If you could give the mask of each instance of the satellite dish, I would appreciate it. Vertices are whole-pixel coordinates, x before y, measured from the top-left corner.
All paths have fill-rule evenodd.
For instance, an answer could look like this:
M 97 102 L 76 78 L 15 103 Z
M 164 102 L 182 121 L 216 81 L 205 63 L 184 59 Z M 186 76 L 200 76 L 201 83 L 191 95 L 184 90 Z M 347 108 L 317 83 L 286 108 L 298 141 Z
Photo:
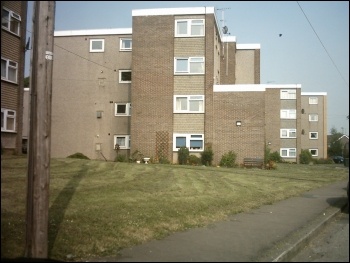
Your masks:
M 229 27 L 225 26 L 223 28 L 223 33 L 226 34 L 227 34 L 228 30 L 228 28 Z

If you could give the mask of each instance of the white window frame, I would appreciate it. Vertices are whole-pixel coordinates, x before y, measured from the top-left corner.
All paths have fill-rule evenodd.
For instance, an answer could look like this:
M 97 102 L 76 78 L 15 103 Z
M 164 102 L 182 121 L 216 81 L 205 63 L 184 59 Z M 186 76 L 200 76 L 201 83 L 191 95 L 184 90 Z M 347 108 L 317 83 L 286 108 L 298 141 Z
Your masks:
M 201 75 L 205 74 L 205 58 L 203 57 L 175 57 L 174 60 L 174 74 L 188 74 Z M 178 61 L 181 61 L 179 60 L 186 61 L 187 61 L 186 69 L 184 70 L 178 70 Z M 196 65 L 197 63 L 202 65 L 198 65 L 202 68 L 202 71 L 200 72 L 193 72 L 191 69 L 191 65 Z
M 115 103 L 115 116 L 131 116 L 131 103 Z M 117 110 L 119 105 L 121 105 L 125 106 L 125 112 L 121 113 L 118 113 Z
M 90 52 L 94 53 L 99 52 L 104 52 L 104 47 L 105 39 L 90 39 Z M 93 42 L 102 42 L 102 48 L 100 49 L 93 49 Z
M 131 136 L 129 135 L 116 135 L 115 133 L 114 138 L 113 150 L 114 148 L 115 150 L 115 146 L 117 143 L 117 139 L 118 137 L 123 138 L 124 138 L 125 144 L 123 145 L 119 144 L 119 149 L 130 149 L 131 143 Z
M 317 122 L 318 120 L 318 114 L 309 114 L 309 121 L 312 122 Z
M 2 15 L 2 28 L 18 36 L 20 36 L 21 18 L 22 17 L 18 14 L 4 7 L 3 6 Z M 17 25 L 15 25 L 15 29 L 11 28 L 13 27 L 12 22 L 13 24 L 13 21 L 17 22 Z M 7 26 L 3 25 L 3 23 L 6 18 L 7 20 Z M 3 11 L 9 12 L 6 14 L 6 17 L 3 13 Z
M 204 95 L 175 95 L 174 98 L 174 113 L 203 113 L 205 112 L 204 108 L 205 104 L 204 99 Z M 194 110 L 191 110 L 191 103 L 194 102 L 198 102 L 196 101 L 202 102 L 202 105 L 198 111 Z M 179 106 L 178 101 L 179 98 L 185 98 L 186 100 L 186 109 L 182 109 L 177 106 Z
M 201 37 L 205 36 L 205 19 L 178 19 L 180 20 L 175 20 L 175 37 Z M 179 33 L 178 30 L 179 26 L 177 25 L 180 23 L 186 23 L 186 33 Z M 195 26 L 197 26 L 201 27 L 200 32 L 201 30 L 201 34 L 194 34 L 195 30 L 193 30 L 194 25 Z
M 1 79 L 4 80 L 14 83 L 18 84 L 18 63 L 14 61 L 1 57 Z M 9 70 L 13 70 L 15 74 L 15 79 L 9 79 Z
M 204 134 L 188 134 L 174 133 L 173 136 L 173 151 L 178 151 L 180 147 L 177 147 L 176 142 L 176 138 L 181 137 L 185 137 L 186 143 L 185 147 L 186 146 L 191 152 L 202 152 L 204 149 Z M 191 143 L 191 141 L 201 141 L 202 143 L 202 147 L 199 149 L 195 149 L 190 147 Z
M 280 112 L 280 118 L 283 119 L 296 119 L 296 110 L 294 109 L 282 109 Z
M 309 104 L 312 105 L 318 104 L 318 97 L 309 97 Z
M 8 132 L 16 132 L 16 112 L 17 111 L 8 109 L 2 108 L 1 108 L 1 131 Z M 8 124 L 9 119 L 11 119 L 13 122 L 13 129 L 9 129 Z
M 132 51 L 132 39 L 130 38 L 121 38 L 120 41 L 120 51 Z M 130 47 L 125 47 L 125 41 L 130 41 Z
M 296 138 L 296 129 L 280 129 L 280 138 Z
M 312 157 L 317 157 L 318 155 L 318 149 L 309 149 L 310 154 L 311 152 Z
M 280 99 L 282 99 L 295 100 L 296 98 L 296 90 L 294 89 L 289 89 L 287 90 L 281 90 L 280 93 Z
M 318 132 L 309 132 L 309 139 L 316 140 L 314 139 L 318 139 Z M 313 133 L 315 135 L 313 138 Z
M 296 158 L 296 148 L 280 148 L 280 156 L 284 158 Z M 286 154 L 283 153 L 286 152 Z
M 122 80 L 122 74 L 126 72 L 130 72 L 130 73 L 133 71 L 129 70 L 119 70 L 119 83 L 131 83 L 131 80 L 129 81 Z M 131 77 L 132 79 L 132 74 Z

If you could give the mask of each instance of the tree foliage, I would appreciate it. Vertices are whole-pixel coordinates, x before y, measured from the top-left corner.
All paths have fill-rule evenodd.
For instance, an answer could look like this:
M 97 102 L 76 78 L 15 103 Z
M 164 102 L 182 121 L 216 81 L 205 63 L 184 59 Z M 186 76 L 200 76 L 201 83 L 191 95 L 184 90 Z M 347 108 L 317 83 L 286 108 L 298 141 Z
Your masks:
M 328 155 L 329 157 L 334 156 L 342 156 L 343 154 L 343 145 L 341 141 L 339 140 L 343 135 L 342 133 L 338 132 L 336 128 L 332 128 L 330 138 L 328 142 Z

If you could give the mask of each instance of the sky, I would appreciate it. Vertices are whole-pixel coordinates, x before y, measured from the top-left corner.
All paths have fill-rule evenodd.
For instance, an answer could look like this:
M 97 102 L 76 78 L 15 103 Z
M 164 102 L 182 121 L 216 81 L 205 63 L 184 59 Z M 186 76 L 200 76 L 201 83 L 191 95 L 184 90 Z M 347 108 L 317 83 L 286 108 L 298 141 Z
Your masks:
M 231 36 L 236 36 L 236 44 L 260 44 L 261 65 L 260 80 L 261 84 L 271 83 L 276 84 L 301 84 L 301 92 L 327 92 L 327 134 L 333 128 L 342 133 L 349 135 L 349 74 L 349 1 L 56 1 L 55 18 L 55 31 L 70 30 L 102 29 L 119 28 L 132 28 L 132 9 L 143 9 L 185 7 L 214 7 L 220 26 L 227 26 Z M 28 12 L 27 38 L 30 37 L 32 25 L 33 1 L 29 1 Z M 30 60 L 30 55 L 27 51 L 25 76 L 29 76 Z

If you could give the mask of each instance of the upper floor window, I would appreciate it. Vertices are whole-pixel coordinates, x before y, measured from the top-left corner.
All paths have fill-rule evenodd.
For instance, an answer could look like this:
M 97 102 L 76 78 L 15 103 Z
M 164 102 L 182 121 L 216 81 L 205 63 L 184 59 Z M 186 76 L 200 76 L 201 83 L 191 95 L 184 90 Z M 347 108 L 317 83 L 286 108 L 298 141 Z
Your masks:
M 203 36 L 205 35 L 204 30 L 204 19 L 187 19 L 185 20 L 176 20 L 175 23 L 175 37 L 192 37 Z
M 280 137 L 283 138 L 296 138 L 296 129 L 281 129 L 280 132 Z
M 119 83 L 131 83 L 131 70 L 119 70 Z
M 131 51 L 132 49 L 132 39 L 120 39 L 120 51 Z
M 309 114 L 309 121 L 318 121 L 318 114 Z
M 131 144 L 130 139 L 131 136 L 129 135 L 114 135 L 114 143 L 113 148 L 114 150 L 117 143 L 119 145 L 119 149 L 130 149 Z
M 10 60 L 9 59 L 1 58 L 1 79 L 17 83 L 17 77 L 18 67 L 18 63 Z
M 280 93 L 280 99 L 296 99 L 296 91 L 295 89 L 293 90 L 281 90 Z
M 203 151 L 204 149 L 204 135 L 202 134 L 174 134 L 173 137 L 173 150 L 176 151 L 181 147 L 186 147 L 190 149 L 188 150 L 195 151 Z
M 104 39 L 90 39 L 90 52 L 104 52 Z
M 204 74 L 204 57 L 191 57 L 187 58 L 175 58 L 174 61 L 175 74 Z
M 296 157 L 296 148 L 282 148 L 281 147 L 280 152 L 281 157 Z
M 177 95 L 175 96 L 174 97 L 174 113 L 204 113 L 204 95 Z
M 309 132 L 309 139 L 318 139 L 318 132 Z
M 16 130 L 16 111 L 7 109 L 1 108 L 1 131 L 15 132 Z
M 130 116 L 131 114 L 131 103 L 115 103 L 115 116 Z
M 296 119 L 296 110 L 294 109 L 284 109 L 286 110 L 281 110 L 280 113 L 280 118 L 283 119 Z
M 309 97 L 309 104 L 318 104 L 318 97 Z
M 20 15 L 17 14 L 5 8 L 3 8 L 2 11 L 2 28 L 3 28 L 19 36 L 20 34 L 20 25 L 21 19 Z

